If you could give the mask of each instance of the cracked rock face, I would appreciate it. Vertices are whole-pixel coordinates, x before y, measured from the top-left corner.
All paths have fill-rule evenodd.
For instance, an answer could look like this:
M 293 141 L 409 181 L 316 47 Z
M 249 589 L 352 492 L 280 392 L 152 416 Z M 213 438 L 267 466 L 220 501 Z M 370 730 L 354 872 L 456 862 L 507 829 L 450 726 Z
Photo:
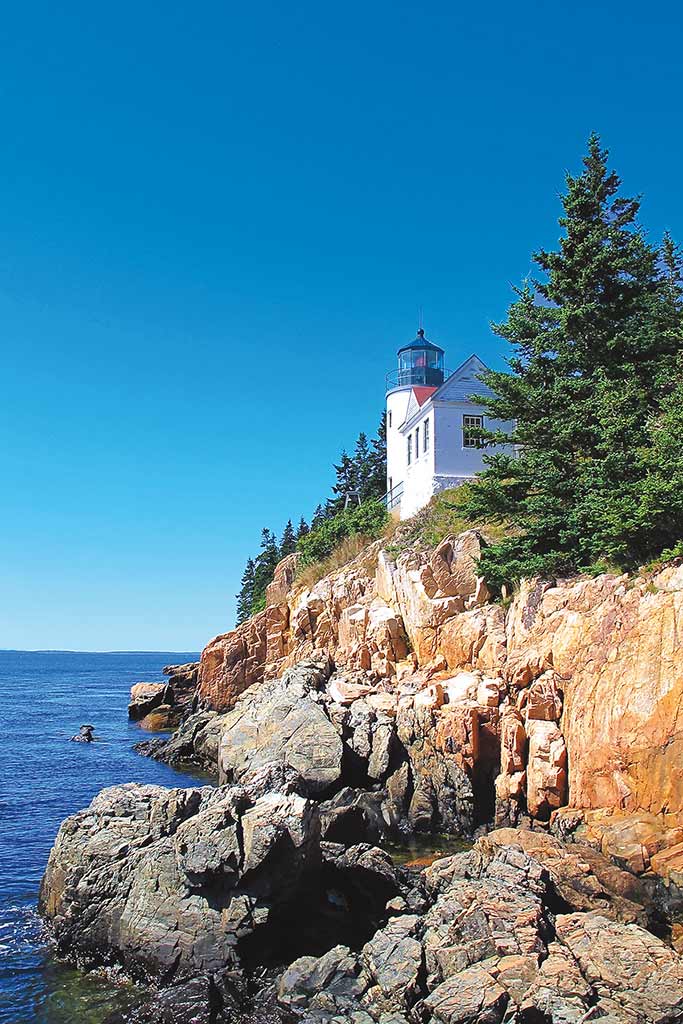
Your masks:
M 239 781 L 251 770 L 269 762 L 285 763 L 297 771 L 305 781 L 311 793 L 323 792 L 335 784 L 342 775 L 342 744 L 340 736 L 321 706 L 311 697 L 325 681 L 328 672 L 317 666 L 304 664 L 285 673 L 282 678 L 245 693 L 232 711 L 223 717 L 219 757 L 219 776 L 222 781 Z
M 174 976 L 222 970 L 237 960 L 237 943 L 260 926 L 267 927 L 270 913 L 285 901 L 295 899 L 304 874 L 320 861 L 319 822 L 316 804 L 294 793 L 260 792 L 257 779 L 255 789 L 236 787 L 167 790 L 161 787 L 132 784 L 104 789 L 87 809 L 64 821 L 52 850 L 41 888 L 41 910 L 51 923 L 56 939 L 63 949 L 99 961 L 117 960 L 135 973 L 167 980 Z
M 639 883 L 594 852 L 585 860 L 583 847 L 567 848 L 549 836 L 506 829 L 479 840 L 472 851 L 435 862 L 424 874 L 428 906 L 424 913 L 399 912 L 356 953 L 340 945 L 320 958 L 304 957 L 292 963 L 279 980 L 278 999 L 284 1010 L 303 1021 L 415 1022 L 434 1021 L 443 1024 L 576 1024 L 599 1019 L 608 1024 L 672 1024 L 683 1019 L 683 958 L 643 927 L 644 909 L 630 900 Z

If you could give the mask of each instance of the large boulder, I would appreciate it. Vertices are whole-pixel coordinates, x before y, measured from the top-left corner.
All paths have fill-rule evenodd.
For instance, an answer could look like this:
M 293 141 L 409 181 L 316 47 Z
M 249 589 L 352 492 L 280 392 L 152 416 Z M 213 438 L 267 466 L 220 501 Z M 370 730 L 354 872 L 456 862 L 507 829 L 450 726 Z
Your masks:
M 320 859 L 318 808 L 310 800 L 292 793 L 249 791 L 249 786 L 167 790 L 160 787 L 129 784 L 103 790 L 87 809 L 66 820 L 60 828 L 41 886 L 40 906 L 62 950 L 100 962 L 118 961 L 135 974 L 168 980 L 221 970 L 238 962 L 240 943 L 258 929 L 266 948 L 271 914 L 297 898 L 308 874 L 318 868 Z
M 167 683 L 138 682 L 131 687 L 128 709 L 128 715 L 131 720 L 136 721 L 142 720 L 151 712 L 163 704 L 167 699 Z
M 329 667 L 303 662 L 298 667 L 285 672 L 281 678 L 246 692 L 232 711 L 223 717 L 219 756 L 220 779 L 224 782 L 239 782 L 247 772 L 267 762 L 281 762 L 294 768 L 305 781 L 311 793 L 322 793 L 332 788 L 340 780 L 342 772 L 342 739 L 320 704 L 320 693 L 329 674 Z

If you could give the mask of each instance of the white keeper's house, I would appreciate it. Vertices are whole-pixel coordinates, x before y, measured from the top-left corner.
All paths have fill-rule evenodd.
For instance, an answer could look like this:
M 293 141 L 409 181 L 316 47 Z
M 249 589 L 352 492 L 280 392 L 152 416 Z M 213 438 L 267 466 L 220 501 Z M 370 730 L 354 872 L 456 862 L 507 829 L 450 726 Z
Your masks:
M 467 481 L 484 468 L 483 458 L 484 450 L 477 446 L 476 429 L 510 429 L 512 424 L 488 419 L 482 407 L 471 400 L 471 395 L 484 396 L 492 392 L 476 378 L 487 367 L 475 354 L 471 355 L 453 372 L 444 369 L 444 350 L 425 338 L 424 330 L 420 328 L 415 339 L 398 350 L 398 368 L 386 375 L 387 446 L 387 504 L 392 513 L 402 519 L 412 516 L 439 491 Z M 486 454 L 509 449 L 503 447 L 486 448 Z

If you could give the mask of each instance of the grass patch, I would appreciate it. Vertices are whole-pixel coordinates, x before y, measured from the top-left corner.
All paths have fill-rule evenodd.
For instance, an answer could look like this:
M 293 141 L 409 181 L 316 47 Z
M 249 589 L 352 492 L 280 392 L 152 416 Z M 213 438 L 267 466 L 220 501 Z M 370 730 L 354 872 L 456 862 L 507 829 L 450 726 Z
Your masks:
M 303 566 L 297 571 L 296 583 L 310 589 L 320 580 L 326 576 L 340 569 L 359 558 L 369 547 L 372 543 L 372 538 L 359 534 L 344 538 L 326 557 Z
M 489 523 L 476 523 L 466 516 L 463 507 L 468 488 L 466 484 L 459 487 L 447 489 L 436 494 L 425 507 L 412 518 L 399 524 L 387 549 L 393 556 L 411 546 L 433 548 L 449 535 L 456 535 L 469 529 L 478 528 L 488 542 L 495 543 L 510 534 L 507 527 Z

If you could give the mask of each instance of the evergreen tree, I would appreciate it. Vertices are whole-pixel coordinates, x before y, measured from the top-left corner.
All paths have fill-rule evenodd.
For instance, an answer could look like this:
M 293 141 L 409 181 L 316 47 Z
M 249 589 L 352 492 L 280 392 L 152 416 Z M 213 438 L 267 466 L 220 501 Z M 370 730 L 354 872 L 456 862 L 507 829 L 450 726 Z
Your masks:
M 372 440 L 369 458 L 369 471 L 366 486 L 367 494 L 362 497 L 379 499 L 383 497 L 387 490 L 386 465 L 386 412 L 382 413 L 376 437 Z
M 239 625 L 250 617 L 252 610 L 252 606 L 254 594 L 254 573 L 255 567 L 253 559 L 248 558 L 241 581 L 241 587 L 237 599 L 236 625 Z
M 332 489 L 334 496 L 328 500 L 326 508 L 326 518 L 344 509 L 345 495 L 355 489 L 355 464 L 353 459 L 349 457 L 345 449 L 341 455 L 339 463 L 334 465 L 336 479 Z
M 279 558 L 281 559 L 295 551 L 296 547 L 296 538 L 291 519 L 289 519 L 284 529 L 280 543 L 279 552 Z
M 322 504 L 318 504 L 314 513 L 311 524 L 311 529 L 316 529 L 326 520 L 327 516 L 326 508 Z
M 267 528 L 262 528 L 260 550 L 255 562 L 253 596 L 251 612 L 253 614 L 265 608 L 265 592 L 268 585 L 273 579 L 274 571 L 279 559 L 279 551 L 275 536 L 272 531 Z
M 369 483 L 372 471 L 371 452 L 367 436 L 364 432 L 361 431 L 356 442 L 352 461 L 353 465 L 353 485 L 352 490 L 358 491 L 361 501 L 369 496 Z
M 304 536 L 309 532 L 309 527 L 304 517 L 302 516 L 299 522 L 296 534 L 296 540 L 297 542 Z
M 659 336 L 669 340 L 665 346 L 678 348 L 678 352 L 673 372 L 660 382 L 663 394 L 657 413 L 650 417 L 648 425 L 648 441 L 641 454 L 643 484 L 638 493 L 639 504 L 636 527 L 651 540 L 648 555 L 660 553 L 664 549 L 677 549 L 676 554 L 683 554 L 683 258 L 669 235 L 665 235 L 661 253 L 664 298 Z
M 568 176 L 560 224 L 565 233 L 556 252 L 541 251 L 532 258 L 545 276 L 519 289 L 506 321 L 493 329 L 513 346 L 509 372 L 486 372 L 481 378 L 496 395 L 482 400 L 489 417 L 515 423 L 511 430 L 485 434 L 485 443 L 506 442 L 518 446 L 516 453 L 485 456 L 486 468 L 470 489 L 466 511 L 476 517 L 513 523 L 516 533 L 485 551 L 482 567 L 494 584 L 514 580 L 522 575 L 566 573 L 594 564 L 604 557 L 617 564 L 629 565 L 647 545 L 637 531 L 637 492 L 643 477 L 635 454 L 647 439 L 649 419 L 672 373 L 677 346 L 675 320 L 657 250 L 648 243 L 636 221 L 639 200 L 619 197 L 620 178 L 607 168 L 607 156 L 594 134 L 580 176 Z

